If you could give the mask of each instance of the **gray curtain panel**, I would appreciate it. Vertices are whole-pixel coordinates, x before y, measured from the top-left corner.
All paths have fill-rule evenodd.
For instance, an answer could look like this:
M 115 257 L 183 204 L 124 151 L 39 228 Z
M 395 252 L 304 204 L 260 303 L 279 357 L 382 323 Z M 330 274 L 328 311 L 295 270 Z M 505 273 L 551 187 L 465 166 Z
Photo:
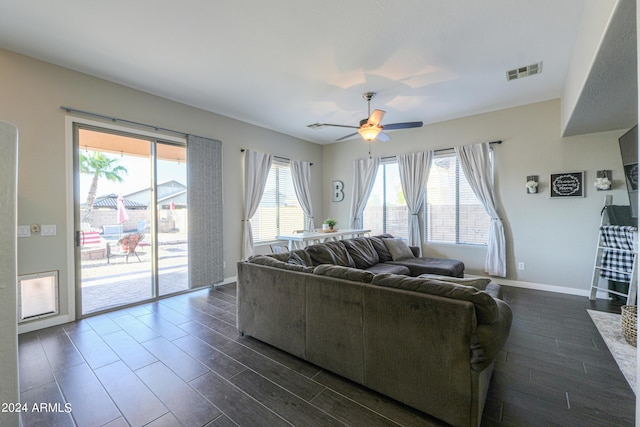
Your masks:
M 371 158 L 367 159 L 354 160 L 353 188 L 350 215 L 350 227 L 354 229 L 359 229 L 363 228 L 363 222 L 362 215 L 373 187 L 380 163 L 380 158 Z
M 294 186 L 294 190 L 303 211 L 306 216 L 305 230 L 310 231 L 314 231 L 314 222 L 311 191 L 310 188 L 310 163 L 308 162 L 294 160 L 292 159 L 290 163 L 292 177 Z
M 397 157 L 402 187 L 409 212 L 408 226 L 409 236 L 408 244 L 411 246 L 417 246 L 422 254 L 422 238 L 418 215 L 424 201 L 430 168 L 433 155 L 433 151 L 426 151 L 424 152 L 417 152 L 399 155 Z
M 222 282 L 224 278 L 223 263 L 223 190 L 222 179 L 222 145 L 221 141 L 189 135 L 187 141 L 188 196 L 189 218 L 189 274 L 190 288 L 206 286 Z
M 469 184 L 477 198 L 480 200 L 491 219 L 487 252 L 485 264 L 485 272 L 492 276 L 506 277 L 506 244 L 503 223 L 498 214 L 498 205 L 494 187 L 492 167 L 490 157 L 490 147 L 488 143 L 477 144 L 455 147 L 454 149 L 460 161 L 461 167 Z

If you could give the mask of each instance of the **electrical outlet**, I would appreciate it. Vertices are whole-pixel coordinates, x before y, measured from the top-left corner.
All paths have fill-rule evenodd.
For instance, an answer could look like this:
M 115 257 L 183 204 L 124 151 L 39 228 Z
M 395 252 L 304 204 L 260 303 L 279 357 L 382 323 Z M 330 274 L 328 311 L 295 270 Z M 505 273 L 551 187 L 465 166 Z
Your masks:
M 525 263 L 523 262 L 518 262 L 518 270 L 523 271 L 525 270 Z

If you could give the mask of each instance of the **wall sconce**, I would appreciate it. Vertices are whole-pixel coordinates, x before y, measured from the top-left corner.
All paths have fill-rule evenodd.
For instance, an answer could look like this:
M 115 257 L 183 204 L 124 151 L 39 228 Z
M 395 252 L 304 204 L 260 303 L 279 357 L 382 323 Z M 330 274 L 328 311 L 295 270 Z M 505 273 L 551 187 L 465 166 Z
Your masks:
M 527 192 L 527 193 L 532 194 L 537 193 L 538 191 L 539 177 L 536 175 L 527 176 L 526 186 Z
M 603 191 L 610 190 L 612 186 L 612 170 L 601 170 L 597 171 L 597 175 L 596 180 L 594 184 L 598 192 L 599 191 Z

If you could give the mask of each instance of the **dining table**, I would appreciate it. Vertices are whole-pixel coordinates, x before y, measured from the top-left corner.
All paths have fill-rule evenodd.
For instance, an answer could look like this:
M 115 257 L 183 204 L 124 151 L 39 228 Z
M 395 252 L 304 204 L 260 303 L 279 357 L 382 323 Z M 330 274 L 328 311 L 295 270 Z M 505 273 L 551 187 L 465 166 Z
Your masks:
M 306 231 L 280 235 L 276 236 L 277 240 L 287 241 L 289 251 L 312 244 L 321 243 L 331 240 L 339 240 L 348 237 L 359 237 L 371 232 L 371 229 L 345 229 L 323 230 L 319 229 L 314 231 Z

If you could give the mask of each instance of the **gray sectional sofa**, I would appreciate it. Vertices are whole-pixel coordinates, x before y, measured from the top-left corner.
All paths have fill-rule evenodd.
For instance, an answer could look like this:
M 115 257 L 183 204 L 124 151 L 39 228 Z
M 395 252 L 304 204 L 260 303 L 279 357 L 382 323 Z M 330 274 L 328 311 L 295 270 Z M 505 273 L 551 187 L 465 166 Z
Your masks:
M 500 298 L 500 287 L 483 278 L 471 279 L 427 273 L 413 251 L 389 236 L 376 236 L 314 245 L 291 253 L 254 257 L 238 264 L 238 301 L 237 324 L 240 333 L 251 336 L 413 407 L 454 426 L 480 426 L 487 391 L 495 361 L 508 336 L 512 318 L 511 309 Z M 363 267 L 373 261 L 369 243 L 375 250 L 378 263 Z M 444 263 L 449 274 L 458 264 Z

